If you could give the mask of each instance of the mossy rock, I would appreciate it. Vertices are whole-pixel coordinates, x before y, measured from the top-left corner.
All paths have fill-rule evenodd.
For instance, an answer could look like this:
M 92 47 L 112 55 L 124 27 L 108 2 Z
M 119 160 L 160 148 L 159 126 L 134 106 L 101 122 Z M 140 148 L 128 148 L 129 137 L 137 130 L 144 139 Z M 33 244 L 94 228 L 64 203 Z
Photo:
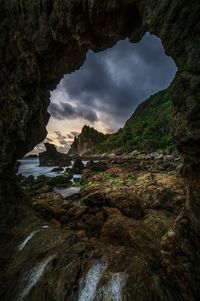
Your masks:
M 48 181 L 48 185 L 53 186 L 61 185 L 66 184 L 71 184 L 72 174 L 68 173 L 70 174 L 65 174 L 50 178 Z

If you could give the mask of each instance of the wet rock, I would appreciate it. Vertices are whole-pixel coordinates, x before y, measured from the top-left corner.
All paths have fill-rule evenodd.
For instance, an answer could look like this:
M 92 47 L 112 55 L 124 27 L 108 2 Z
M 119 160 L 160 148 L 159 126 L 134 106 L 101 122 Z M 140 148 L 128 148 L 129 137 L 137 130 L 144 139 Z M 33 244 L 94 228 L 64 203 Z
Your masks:
M 17 174 L 19 175 L 16 175 L 16 178 L 19 183 L 21 183 L 27 178 L 21 174 Z
M 46 151 L 41 153 L 39 153 L 39 158 L 40 166 L 47 166 L 64 165 L 70 165 L 71 163 L 70 158 L 68 155 L 58 152 L 55 146 L 55 145 L 49 143 L 45 143 Z
M 76 174 L 82 174 L 82 173 L 84 169 L 84 165 L 81 159 L 75 159 L 74 163 L 72 167 L 72 172 Z
M 44 182 L 48 181 L 49 178 L 44 175 L 41 175 L 37 177 L 36 181 L 39 182 Z
M 108 168 L 107 164 L 105 163 L 107 162 L 101 161 L 95 162 L 91 160 L 91 161 L 86 164 L 86 168 L 89 169 L 93 170 L 94 171 L 106 171 Z
M 64 171 L 64 168 L 60 167 L 56 167 L 52 169 L 51 172 L 60 172 Z
M 70 180 L 72 179 L 72 174 L 62 174 L 64 175 L 60 175 L 55 177 L 49 178 L 47 182 L 49 184 L 47 185 L 54 186 L 65 185 L 66 187 L 66 185 L 70 186 L 72 184 Z
M 66 210 L 62 208 L 64 198 L 58 194 L 54 193 L 55 192 L 51 192 L 49 193 L 43 193 L 39 195 L 33 197 L 31 201 L 33 208 L 47 220 L 51 220 L 51 219 L 55 218 L 59 220 L 60 217 L 66 214 Z
M 15 173 L 18 173 L 20 165 L 21 165 L 21 162 L 19 161 L 17 161 L 15 165 Z
M 114 208 L 105 208 L 106 214 L 107 212 L 108 217 L 101 231 L 101 239 L 114 245 L 130 246 L 134 246 L 136 249 L 140 248 L 145 253 L 151 250 L 151 252 L 156 250 L 160 244 L 159 237 L 157 240 L 153 238 L 155 234 L 141 221 L 137 221 L 124 216 L 118 209 Z
M 81 197 L 81 193 L 74 193 L 74 194 L 67 198 L 68 199 L 72 202 L 76 202 L 80 201 Z
M 101 207 L 105 205 L 107 200 L 106 201 L 106 196 L 104 194 L 97 191 L 98 192 L 94 192 L 89 194 L 84 197 L 83 198 L 81 201 L 83 204 L 92 208 L 97 207 Z
M 35 177 L 32 175 L 31 175 L 27 177 L 22 181 L 22 183 L 20 184 L 25 185 L 31 184 L 35 183 Z

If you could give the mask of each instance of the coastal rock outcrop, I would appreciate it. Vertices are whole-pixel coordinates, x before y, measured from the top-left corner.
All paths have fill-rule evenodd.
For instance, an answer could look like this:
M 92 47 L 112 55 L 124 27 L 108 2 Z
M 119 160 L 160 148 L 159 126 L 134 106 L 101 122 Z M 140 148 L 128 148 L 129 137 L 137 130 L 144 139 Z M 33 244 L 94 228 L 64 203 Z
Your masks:
M 105 135 L 92 127 L 85 125 L 83 126 L 81 133 L 77 136 L 79 137 L 75 137 L 70 149 L 68 153 L 70 156 L 83 155 L 91 152 L 92 149 L 96 147 L 107 139 L 107 135 Z
M 40 166 L 61 166 L 66 166 L 71 164 L 70 157 L 66 154 L 65 154 L 58 152 L 55 146 L 55 145 L 49 143 L 45 143 L 46 152 L 39 153 L 39 158 Z
M 77 158 L 79 159 L 75 159 L 72 167 L 72 172 L 76 174 L 82 174 L 82 173 L 84 169 L 84 165 L 81 159 L 82 158 Z

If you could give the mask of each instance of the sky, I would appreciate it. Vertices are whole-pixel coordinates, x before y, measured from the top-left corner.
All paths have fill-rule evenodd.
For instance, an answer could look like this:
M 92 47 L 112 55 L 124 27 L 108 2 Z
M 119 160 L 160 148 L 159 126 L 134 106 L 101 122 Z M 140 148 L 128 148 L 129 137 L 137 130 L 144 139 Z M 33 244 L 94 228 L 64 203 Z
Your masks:
M 55 90 L 51 92 L 51 102 L 48 110 L 51 115 L 47 128 L 48 134 L 46 141 L 56 144 L 58 151 L 67 152 L 73 140 L 81 131 L 82 127 L 86 124 L 93 127 L 102 132 L 107 133 L 111 133 L 116 131 L 124 125 L 127 119 L 131 116 L 138 105 L 151 95 L 169 86 L 175 75 L 176 71 L 176 66 L 173 60 L 166 55 L 160 39 L 153 35 L 146 33 L 142 40 L 136 44 L 130 43 L 128 39 L 118 42 L 114 47 L 98 53 L 88 51 L 86 61 L 79 70 L 64 76 Z M 42 143 L 33 150 L 36 152 L 41 151 L 45 148 Z

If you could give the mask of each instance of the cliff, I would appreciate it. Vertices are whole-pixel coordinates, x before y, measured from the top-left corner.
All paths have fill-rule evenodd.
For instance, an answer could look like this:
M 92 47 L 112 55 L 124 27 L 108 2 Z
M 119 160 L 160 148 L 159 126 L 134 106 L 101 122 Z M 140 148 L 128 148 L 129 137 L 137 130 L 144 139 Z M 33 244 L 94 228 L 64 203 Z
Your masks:
M 74 140 L 74 141 L 71 146 L 71 147 L 68 153 L 70 155 L 75 155 L 77 154 L 82 155 L 91 151 L 91 150 L 99 145 L 105 141 L 106 141 L 107 137 L 107 135 L 103 135 L 105 134 L 99 132 L 95 129 L 86 125 L 82 128 L 82 131 L 77 138 L 76 136 Z

